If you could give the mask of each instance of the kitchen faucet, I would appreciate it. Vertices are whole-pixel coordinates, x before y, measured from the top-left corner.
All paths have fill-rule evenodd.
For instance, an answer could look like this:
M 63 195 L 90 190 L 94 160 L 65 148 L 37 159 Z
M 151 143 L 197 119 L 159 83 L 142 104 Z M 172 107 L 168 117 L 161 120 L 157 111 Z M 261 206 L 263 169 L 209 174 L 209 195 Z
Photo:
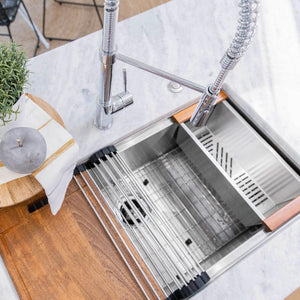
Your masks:
M 105 0 L 104 5 L 104 21 L 102 35 L 102 46 L 100 52 L 100 59 L 102 67 L 100 74 L 100 92 L 97 107 L 95 123 L 96 127 L 102 129 L 106 129 L 110 127 L 112 123 L 112 114 L 120 110 L 133 103 L 133 96 L 127 89 L 127 83 L 126 70 L 123 70 L 124 86 L 124 91 L 114 96 L 111 96 L 111 88 L 113 69 L 113 65 L 117 59 L 136 67 L 184 86 L 202 93 L 199 103 L 192 116 L 190 122 L 195 126 L 201 126 L 205 125 L 213 110 L 216 100 L 224 81 L 230 70 L 232 70 L 247 49 L 254 35 L 257 21 L 258 7 L 258 0 L 240 0 L 239 4 L 240 8 L 240 15 L 237 31 L 231 44 L 221 60 L 221 69 L 215 81 L 206 87 L 190 81 L 173 74 L 151 66 L 121 54 L 117 52 L 115 37 L 116 31 L 116 25 L 118 20 L 119 0 Z
M 113 66 L 116 60 L 116 47 L 115 38 L 116 26 L 118 18 L 119 4 L 119 0 L 105 0 L 104 5 L 104 20 L 102 36 L 102 47 L 100 51 L 100 58 L 102 66 L 100 74 L 100 92 L 97 106 L 95 124 L 99 129 L 108 129 L 112 124 L 112 114 L 133 103 L 133 95 L 127 91 L 127 80 L 126 69 L 123 70 L 124 91 L 112 97 L 111 94 L 111 89 Z

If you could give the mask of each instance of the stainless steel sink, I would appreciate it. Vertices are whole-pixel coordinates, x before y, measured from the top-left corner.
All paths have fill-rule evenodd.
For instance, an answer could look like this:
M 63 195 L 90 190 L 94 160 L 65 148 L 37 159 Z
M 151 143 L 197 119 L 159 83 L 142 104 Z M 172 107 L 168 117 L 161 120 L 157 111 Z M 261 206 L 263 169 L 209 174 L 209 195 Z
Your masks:
M 191 287 L 191 283 L 200 286 L 221 273 L 263 241 L 270 235 L 262 225 L 262 221 L 283 205 L 300 194 L 300 179 L 296 172 L 270 147 L 236 111 L 228 102 L 218 104 L 206 127 L 194 128 L 188 124 L 178 124 L 169 119 L 161 121 L 122 141 L 112 151 L 99 153 L 93 156 L 86 169 L 93 182 L 99 189 L 103 197 L 163 291 L 168 297 L 188 286 L 192 292 L 198 288 Z

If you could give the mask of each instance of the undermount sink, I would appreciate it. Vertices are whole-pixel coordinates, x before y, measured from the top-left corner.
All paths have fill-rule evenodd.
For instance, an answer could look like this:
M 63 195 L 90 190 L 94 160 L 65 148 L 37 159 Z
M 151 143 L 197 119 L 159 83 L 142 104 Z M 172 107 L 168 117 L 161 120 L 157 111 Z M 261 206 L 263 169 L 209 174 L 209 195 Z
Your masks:
M 218 104 L 205 127 L 195 128 L 188 123 L 178 124 L 170 119 L 162 120 L 115 145 L 110 151 L 101 151 L 92 156 L 84 168 L 101 193 L 103 198 L 166 296 L 172 299 L 188 297 L 203 286 L 210 278 L 214 278 L 228 268 L 271 235 L 263 224 L 263 220 L 300 194 L 300 177 L 281 157 L 240 115 L 227 100 Z

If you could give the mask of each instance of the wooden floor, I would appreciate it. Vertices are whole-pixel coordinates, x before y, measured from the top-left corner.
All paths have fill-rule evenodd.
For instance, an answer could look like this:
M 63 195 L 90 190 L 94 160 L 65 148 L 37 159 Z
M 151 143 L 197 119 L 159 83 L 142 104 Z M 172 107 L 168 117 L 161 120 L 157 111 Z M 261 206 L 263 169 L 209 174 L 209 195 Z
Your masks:
M 46 0 L 46 36 L 52 36 L 72 39 L 76 39 L 101 29 L 100 23 L 94 8 L 64 4 L 60 5 L 53 0 Z M 16 43 L 22 45 L 28 57 L 32 57 L 36 43 L 36 38 L 34 33 L 25 22 L 19 13 L 11 27 L 12 35 Z M 170 1 L 168 0 L 120 0 L 120 7 L 119 20 L 125 19 L 140 13 L 161 4 Z M 33 20 L 41 32 L 42 30 L 42 22 L 43 0 L 23 0 Z M 50 41 L 50 49 L 53 49 L 66 43 L 67 42 L 55 41 Z M 39 54 L 49 51 L 41 44 L 38 54 Z M 74 2 L 88 3 L 92 3 L 92 0 L 71 0 Z M 9 41 L 9 38 L 0 36 L 0 43 Z M 6 27 L 0 27 L 0 33 L 6 33 Z M 103 0 L 97 0 L 97 4 L 103 4 Z M 100 9 L 102 15 L 104 11 Z

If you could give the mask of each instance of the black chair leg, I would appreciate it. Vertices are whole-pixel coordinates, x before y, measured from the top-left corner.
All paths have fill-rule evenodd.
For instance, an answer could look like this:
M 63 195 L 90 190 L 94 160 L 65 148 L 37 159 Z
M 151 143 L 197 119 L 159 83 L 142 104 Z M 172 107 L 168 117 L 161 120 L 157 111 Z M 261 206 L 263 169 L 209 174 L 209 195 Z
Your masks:
M 93 0 L 93 4 L 83 3 L 67 1 L 54 0 L 55 2 L 61 4 L 59 5 L 65 4 L 81 6 L 94 7 L 95 7 L 96 11 L 101 27 L 103 28 L 103 23 L 99 10 L 99 8 L 103 8 L 105 6 L 103 5 L 97 5 L 95 0 Z M 46 20 L 46 0 L 43 0 L 43 29 L 42 27 L 43 36 L 51 41 L 51 40 L 66 41 L 74 41 L 74 39 L 68 39 L 64 38 L 52 37 L 47 36 L 45 32 Z
M 10 38 L 11 42 L 13 42 L 13 40 L 10 29 L 10 25 L 7 25 L 8 34 Z
M 99 6 L 96 4 L 96 0 L 93 0 L 93 3 L 96 10 L 96 12 L 98 16 L 98 18 L 102 28 L 103 28 L 103 22 L 99 11 L 98 7 L 102 7 L 102 8 L 105 6 Z
M 46 21 L 46 0 L 43 0 L 43 23 L 42 30 L 43 36 L 51 41 L 52 40 L 65 41 L 69 41 L 67 42 L 75 41 L 72 39 L 60 38 L 54 37 L 50 37 L 46 35 L 45 31 L 46 23 L 45 25 Z
M 68 1 L 54 0 L 56 2 L 60 4 L 60 5 L 64 4 L 75 5 L 80 6 L 93 7 L 97 10 L 96 11 L 101 27 L 103 28 L 103 23 L 99 10 L 99 8 L 104 8 L 104 5 L 97 5 L 95 0 L 93 0 L 93 4 L 77 2 Z
M 29 13 L 23 1 L 24 0 L 21 0 L 21 4 L 22 4 L 25 10 L 29 20 L 32 26 L 32 28 L 33 28 L 37 38 L 37 43 L 35 48 L 34 55 L 32 56 L 36 56 L 38 48 L 39 48 L 40 39 L 36 29 L 35 25 L 34 25 Z
M 75 5 L 79 6 L 94 7 L 95 5 L 99 8 L 103 8 L 105 6 L 103 5 L 98 5 L 94 3 L 94 4 L 87 3 L 75 2 L 69 1 L 57 0 L 53 0 L 56 2 L 60 4 L 60 5 L 63 4 Z

